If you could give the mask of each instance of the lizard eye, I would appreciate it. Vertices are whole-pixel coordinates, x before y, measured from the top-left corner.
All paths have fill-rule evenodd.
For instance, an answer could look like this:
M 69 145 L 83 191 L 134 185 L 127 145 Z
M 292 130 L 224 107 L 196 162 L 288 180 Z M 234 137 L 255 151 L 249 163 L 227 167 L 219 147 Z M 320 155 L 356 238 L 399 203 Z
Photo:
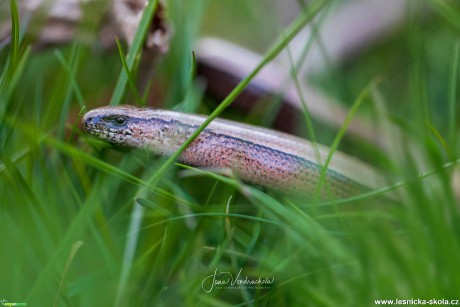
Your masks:
M 116 125 L 120 126 L 125 125 L 127 121 L 126 117 L 122 116 L 118 116 L 113 119 L 113 123 Z

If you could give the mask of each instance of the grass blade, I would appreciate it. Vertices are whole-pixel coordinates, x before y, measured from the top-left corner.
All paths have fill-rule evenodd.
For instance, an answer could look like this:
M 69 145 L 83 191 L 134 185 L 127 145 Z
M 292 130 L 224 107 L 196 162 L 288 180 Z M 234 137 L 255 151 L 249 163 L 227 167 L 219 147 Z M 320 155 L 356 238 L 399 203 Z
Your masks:
M 118 37 L 115 38 L 118 49 L 122 63 L 124 69 L 127 76 L 127 79 L 131 90 L 137 103 L 137 104 L 142 105 L 146 104 L 145 103 L 136 88 L 135 81 L 133 75 L 132 75 L 125 58 L 124 52 Z
M 337 134 L 333 142 L 330 147 L 328 155 L 321 170 L 320 178 L 318 182 L 317 187 L 315 194 L 315 199 L 319 200 L 320 195 L 322 187 L 326 182 L 326 173 L 333 156 L 338 147 L 350 124 L 356 112 L 361 105 L 368 96 L 373 88 L 381 81 L 379 79 L 375 79 L 368 84 L 361 92 L 356 100 L 353 104 L 348 113 L 341 128 Z
M 456 136 L 457 122 L 457 116 L 458 112 L 457 103 L 458 79 L 459 72 L 460 50 L 460 42 L 457 42 L 455 45 L 452 63 L 452 67 L 450 75 L 449 94 L 449 140 L 451 149 L 455 154 L 457 151 L 457 140 Z
M 158 0 L 152 0 L 147 2 L 147 6 L 145 8 L 135 36 L 128 54 L 126 62 L 127 66 L 127 70 L 124 67 L 120 73 L 110 104 L 111 105 L 119 105 L 123 98 L 128 79 L 127 71 L 132 71 L 135 70 L 135 64 L 142 50 L 142 47 L 149 28 L 157 7 L 158 5 Z

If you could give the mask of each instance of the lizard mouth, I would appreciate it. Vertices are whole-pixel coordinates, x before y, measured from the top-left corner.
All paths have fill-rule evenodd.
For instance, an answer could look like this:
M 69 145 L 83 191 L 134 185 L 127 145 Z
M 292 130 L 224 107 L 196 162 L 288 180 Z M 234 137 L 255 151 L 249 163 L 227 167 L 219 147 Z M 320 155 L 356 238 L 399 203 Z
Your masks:
M 82 120 L 83 126 L 86 132 L 92 135 L 99 136 L 107 134 L 108 130 L 103 123 L 101 123 L 100 119 L 94 117 L 90 115 L 91 111 L 84 116 Z
M 103 130 L 97 127 L 97 125 L 96 125 L 90 121 L 86 121 L 86 119 L 83 123 L 83 126 L 86 132 L 93 135 L 99 133 L 101 133 Z
M 103 138 L 108 138 L 108 131 L 103 125 L 101 128 L 101 124 L 96 123 L 90 118 L 88 119 L 84 119 L 83 122 L 83 126 L 85 131 L 91 135 Z

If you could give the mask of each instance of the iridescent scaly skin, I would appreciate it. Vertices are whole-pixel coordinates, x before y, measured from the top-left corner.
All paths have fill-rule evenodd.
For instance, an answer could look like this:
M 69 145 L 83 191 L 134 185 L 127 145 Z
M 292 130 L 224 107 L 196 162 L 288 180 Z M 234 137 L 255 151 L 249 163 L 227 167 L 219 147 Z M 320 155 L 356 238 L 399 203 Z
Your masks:
M 291 135 L 271 130 L 221 119 L 216 119 L 183 151 L 179 158 L 182 163 L 198 167 L 230 169 L 243 180 L 262 186 L 286 192 L 311 195 L 315 193 L 322 169 L 320 162 L 325 162 L 329 149 L 319 145 L 314 145 L 307 141 Z M 203 116 L 170 111 L 126 106 L 109 106 L 95 109 L 85 114 L 82 122 L 87 132 L 111 143 L 132 148 L 143 148 L 159 155 L 168 156 L 175 152 L 207 118 Z M 335 152 L 326 172 L 326 179 L 335 197 L 347 197 L 375 188 L 379 180 L 375 172 L 362 162 L 339 152 Z M 319 161 L 315 158 L 319 152 Z

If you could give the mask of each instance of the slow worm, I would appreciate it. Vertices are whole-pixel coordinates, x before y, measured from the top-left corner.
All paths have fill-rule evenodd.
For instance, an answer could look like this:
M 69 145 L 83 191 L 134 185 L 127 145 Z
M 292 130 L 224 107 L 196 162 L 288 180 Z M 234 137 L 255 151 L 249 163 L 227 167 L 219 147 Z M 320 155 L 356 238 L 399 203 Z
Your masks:
M 272 130 L 222 119 L 216 119 L 180 154 L 179 161 L 192 166 L 206 168 L 230 169 L 243 180 L 257 185 L 290 193 L 313 195 L 316 191 L 322 168 L 321 163 L 325 162 L 329 151 L 327 147 L 309 142 L 298 137 Z M 111 143 L 126 147 L 146 149 L 157 155 L 168 156 L 175 152 L 205 120 L 204 116 L 157 109 L 139 108 L 131 106 L 108 106 L 91 110 L 84 115 L 83 124 L 87 132 Z M 339 152 L 334 152 L 333 157 L 326 171 L 326 181 L 335 197 L 347 197 L 375 188 L 379 181 L 379 175 L 363 162 Z

